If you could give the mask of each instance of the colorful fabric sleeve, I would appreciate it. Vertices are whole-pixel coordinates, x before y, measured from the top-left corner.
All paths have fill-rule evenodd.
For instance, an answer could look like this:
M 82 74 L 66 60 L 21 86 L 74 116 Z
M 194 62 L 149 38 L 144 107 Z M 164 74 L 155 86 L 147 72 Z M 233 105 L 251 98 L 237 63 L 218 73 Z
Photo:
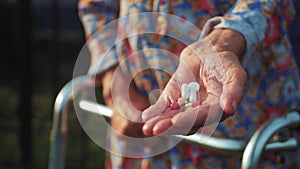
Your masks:
M 247 49 L 246 50 L 246 55 L 250 55 L 258 45 L 262 43 L 266 46 L 276 41 L 283 36 L 287 36 L 287 32 L 288 26 L 291 22 L 295 14 L 294 8 L 291 0 L 238 0 L 233 6 L 222 18 L 220 23 L 213 28 L 229 28 L 235 30 L 240 33 L 245 37 Z
M 79 17 L 83 25 L 87 41 L 86 44 L 88 48 L 91 55 L 91 63 L 88 74 L 91 75 L 101 74 L 114 65 L 118 64 L 118 58 L 114 46 L 117 34 L 117 23 L 110 23 L 118 17 L 119 4 L 117 0 L 79 0 L 78 7 Z

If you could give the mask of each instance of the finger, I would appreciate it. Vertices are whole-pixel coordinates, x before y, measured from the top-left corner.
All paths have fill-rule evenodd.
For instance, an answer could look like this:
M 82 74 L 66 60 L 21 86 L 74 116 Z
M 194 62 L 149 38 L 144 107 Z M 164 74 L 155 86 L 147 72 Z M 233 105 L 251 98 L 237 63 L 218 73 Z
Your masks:
M 155 104 L 151 106 L 142 112 L 142 120 L 145 122 L 154 117 L 157 116 L 161 115 L 167 108 L 169 104 L 166 98 L 166 95 L 165 97 L 162 93 L 162 95 Z
M 191 127 L 195 125 L 199 126 L 203 126 L 203 122 L 204 122 L 207 116 L 207 114 L 209 110 L 208 106 L 204 106 L 203 104 L 200 108 L 200 106 L 196 108 L 189 108 L 179 114 L 175 115 L 172 119 L 172 124 L 175 126 L 180 127 L 184 127 L 193 128 Z
M 162 94 L 158 100 L 155 104 L 151 106 L 143 112 L 142 117 L 143 121 L 146 121 L 154 117 L 159 115 L 164 112 L 168 105 L 177 101 L 180 96 L 180 88 L 183 83 L 188 83 L 193 81 L 197 81 L 193 73 L 190 68 L 189 68 L 183 63 L 181 63 L 176 71 L 173 76 L 168 83 Z
M 164 95 L 168 96 L 167 99 L 168 103 L 173 103 L 177 101 L 181 94 L 180 91 L 180 87 L 182 83 L 173 76 L 168 83 L 165 88 L 163 92 Z
M 241 102 L 244 92 L 245 86 L 247 79 L 247 75 L 244 69 L 243 69 L 236 56 L 230 55 L 229 55 L 225 57 L 229 58 L 229 67 L 225 75 L 225 82 L 223 86 L 223 91 L 221 95 L 221 99 L 220 104 L 223 111 L 228 115 L 233 115 L 237 110 L 237 105 Z
M 156 124 L 160 121 L 170 118 L 179 112 L 178 110 L 173 110 L 167 109 L 167 111 L 163 114 L 160 116 L 155 117 L 149 120 L 144 124 L 143 129 L 144 134 L 150 136 L 148 135 L 153 135 L 154 131 L 154 128 Z
M 176 115 L 172 118 L 172 125 L 177 126 L 175 127 L 180 128 L 182 133 L 179 133 L 185 135 L 189 133 L 192 129 L 198 129 L 201 127 L 209 125 L 214 122 L 218 122 L 221 120 L 222 116 L 222 111 L 218 101 L 215 100 L 217 99 L 211 100 L 211 98 L 207 98 L 209 99 L 203 103 L 204 104 L 197 106 L 199 107 L 185 109 L 187 110 L 186 111 Z
M 164 134 L 169 135 L 187 135 L 195 133 L 199 128 L 197 127 L 191 126 L 193 127 L 182 127 L 174 126 L 172 123 L 172 118 L 166 118 L 168 119 L 164 119 L 155 124 L 155 126 L 153 128 L 153 135 L 160 135 Z
M 151 132 L 151 135 L 160 135 L 165 134 L 170 135 L 178 134 L 183 135 L 187 135 L 195 133 L 199 128 L 200 127 L 196 126 L 198 127 L 190 125 L 186 126 L 174 126 L 172 122 L 172 117 L 167 117 L 163 119 L 161 119 L 155 123 L 152 123 L 152 130 L 148 131 Z
M 159 117 L 152 119 L 145 124 L 143 130 L 145 134 L 152 135 L 156 135 L 161 134 L 165 132 L 169 134 L 181 134 L 186 135 L 192 132 L 194 132 L 201 127 L 205 125 L 209 125 L 211 123 L 216 121 L 220 121 L 221 117 L 221 109 L 219 103 L 219 98 L 211 94 L 203 103 L 201 106 L 195 107 L 188 107 L 184 112 L 180 112 L 177 110 L 170 111 L 166 111 L 167 113 Z
M 238 70 L 234 70 L 237 71 L 231 74 L 235 74 L 235 76 L 232 76 L 232 78 L 229 83 L 226 83 L 223 87 L 223 92 L 221 95 L 221 106 L 223 110 L 227 115 L 230 115 L 235 114 L 233 113 L 237 111 L 237 105 L 241 102 L 244 92 L 245 85 L 246 81 L 246 77 L 243 72 L 237 72 Z
M 153 127 L 153 135 L 159 135 L 166 131 L 168 129 L 172 126 L 172 121 L 171 123 L 172 118 L 170 116 L 169 118 L 163 119 L 156 123 L 155 124 Z
M 147 124 L 147 129 L 149 134 L 156 135 L 163 134 L 177 134 L 186 135 L 194 133 L 201 127 L 204 126 L 209 125 L 214 122 L 219 122 L 222 117 L 222 112 L 219 103 L 219 98 L 211 95 L 203 104 L 195 108 L 189 107 L 183 112 L 178 112 L 172 115 L 161 117 L 154 120 Z
M 172 78 L 168 83 L 165 90 L 162 93 L 157 102 L 145 110 L 143 111 L 142 116 L 143 121 L 147 121 L 152 118 L 160 115 L 167 109 L 170 104 L 177 101 L 177 100 L 180 96 L 180 89 L 178 86 L 177 81 Z
M 147 136 L 153 135 L 153 128 L 158 121 L 160 120 L 159 117 L 158 117 L 151 119 L 151 120 L 144 124 L 142 129 L 144 134 Z

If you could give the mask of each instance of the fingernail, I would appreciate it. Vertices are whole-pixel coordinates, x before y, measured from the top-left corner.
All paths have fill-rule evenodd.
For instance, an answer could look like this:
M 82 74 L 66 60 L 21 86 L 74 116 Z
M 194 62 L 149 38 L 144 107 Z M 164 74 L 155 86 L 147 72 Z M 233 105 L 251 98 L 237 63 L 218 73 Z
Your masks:
M 143 133 L 146 135 L 152 135 L 152 131 L 149 126 L 150 125 L 145 124 L 143 127 Z

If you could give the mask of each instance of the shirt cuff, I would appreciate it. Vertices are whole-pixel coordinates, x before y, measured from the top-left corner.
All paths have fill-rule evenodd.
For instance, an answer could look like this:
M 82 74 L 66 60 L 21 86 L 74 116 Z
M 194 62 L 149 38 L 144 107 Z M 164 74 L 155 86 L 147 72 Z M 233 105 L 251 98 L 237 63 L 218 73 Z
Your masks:
M 246 56 L 251 55 L 254 50 L 256 49 L 257 45 L 263 41 L 265 37 L 265 30 L 267 26 L 266 20 L 260 18 L 264 16 L 255 17 L 251 17 L 251 19 L 247 19 L 247 21 L 239 16 L 237 15 L 233 15 L 235 16 L 227 17 L 215 17 L 211 19 L 217 20 L 215 19 L 219 20 L 219 23 L 214 26 L 214 28 L 228 28 L 234 30 L 238 32 L 245 38 L 246 44 Z M 259 15 L 261 14 L 257 14 L 255 15 Z

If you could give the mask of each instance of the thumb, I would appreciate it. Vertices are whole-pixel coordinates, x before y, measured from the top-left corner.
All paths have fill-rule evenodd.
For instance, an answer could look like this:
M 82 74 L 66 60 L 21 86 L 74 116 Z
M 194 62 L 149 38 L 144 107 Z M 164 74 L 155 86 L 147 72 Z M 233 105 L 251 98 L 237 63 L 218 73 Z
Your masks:
M 157 101 L 157 102 L 152 105 L 148 108 L 142 113 L 142 118 L 144 122 L 150 120 L 150 119 L 159 115 L 163 113 L 168 108 L 170 104 L 176 102 L 180 96 L 180 89 L 181 83 L 175 79 L 177 71 L 176 72 L 167 84 L 161 95 Z
M 168 102 L 166 97 L 167 97 L 163 92 L 162 94 L 155 104 L 151 105 L 150 107 L 143 111 L 142 115 L 142 119 L 144 122 L 149 120 L 150 119 L 163 113 L 166 108 L 167 108 L 168 104 Z

